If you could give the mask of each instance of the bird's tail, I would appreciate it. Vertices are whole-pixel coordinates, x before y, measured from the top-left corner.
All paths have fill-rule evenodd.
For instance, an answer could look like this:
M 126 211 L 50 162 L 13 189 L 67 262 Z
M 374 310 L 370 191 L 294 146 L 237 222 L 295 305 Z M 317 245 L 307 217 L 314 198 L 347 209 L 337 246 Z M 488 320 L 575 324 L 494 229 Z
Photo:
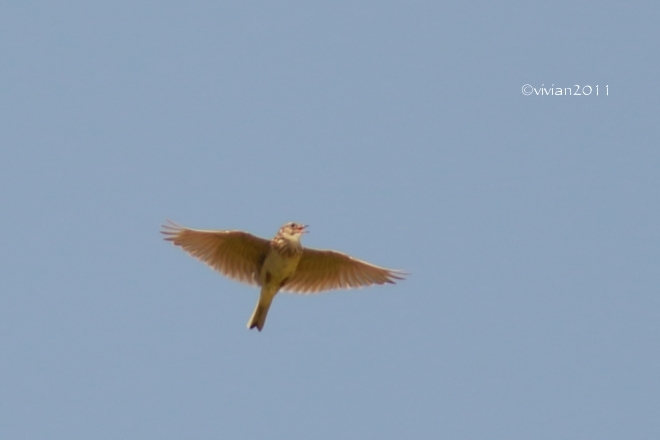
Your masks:
M 265 324 L 266 319 L 268 311 L 272 302 L 273 297 L 261 295 L 253 313 L 247 325 L 248 328 L 251 329 L 255 327 L 260 331 L 262 330 Z

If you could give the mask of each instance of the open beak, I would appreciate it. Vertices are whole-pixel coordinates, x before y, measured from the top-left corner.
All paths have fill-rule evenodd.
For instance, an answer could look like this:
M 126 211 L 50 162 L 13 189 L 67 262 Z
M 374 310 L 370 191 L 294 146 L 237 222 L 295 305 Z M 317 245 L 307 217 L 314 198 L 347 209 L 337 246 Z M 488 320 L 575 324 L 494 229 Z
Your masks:
M 303 233 L 308 233 L 309 231 L 307 229 L 309 225 L 301 225 L 300 228 L 300 232 Z

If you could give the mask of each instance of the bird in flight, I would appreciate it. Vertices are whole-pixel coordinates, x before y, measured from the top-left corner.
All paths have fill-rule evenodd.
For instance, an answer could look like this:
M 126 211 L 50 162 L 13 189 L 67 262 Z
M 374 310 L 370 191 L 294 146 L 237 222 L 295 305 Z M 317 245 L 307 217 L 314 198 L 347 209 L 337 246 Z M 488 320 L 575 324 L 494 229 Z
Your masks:
M 247 325 L 249 329 L 256 328 L 261 331 L 264 326 L 269 308 L 275 295 L 281 290 L 302 294 L 315 293 L 334 289 L 363 287 L 375 284 L 393 283 L 404 278 L 405 272 L 380 267 L 336 251 L 306 248 L 301 245 L 302 234 L 307 232 L 307 226 L 291 222 L 283 225 L 272 240 L 264 239 L 242 231 L 232 230 L 201 230 L 186 228 L 168 220 L 161 232 L 167 240 L 224 275 L 234 280 L 261 287 L 259 300 Z

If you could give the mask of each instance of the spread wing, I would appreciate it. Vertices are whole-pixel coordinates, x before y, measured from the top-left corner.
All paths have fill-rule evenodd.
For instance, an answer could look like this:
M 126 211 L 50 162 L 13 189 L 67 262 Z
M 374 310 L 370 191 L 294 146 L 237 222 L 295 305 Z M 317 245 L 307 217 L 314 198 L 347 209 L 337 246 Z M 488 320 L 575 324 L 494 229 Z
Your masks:
M 165 240 L 172 241 L 174 245 L 180 246 L 183 250 L 229 278 L 242 282 L 254 285 L 260 285 L 259 272 L 263 262 L 269 250 L 270 245 L 269 241 L 241 231 L 222 231 L 189 229 L 168 220 L 168 225 L 163 225 L 161 233 L 165 235 Z
M 301 258 L 295 272 L 282 289 L 294 293 L 315 293 L 327 290 L 347 288 L 354 288 L 368 286 L 374 284 L 395 283 L 395 280 L 403 280 L 405 273 L 376 266 L 342 253 L 330 250 L 320 250 L 304 248 Z

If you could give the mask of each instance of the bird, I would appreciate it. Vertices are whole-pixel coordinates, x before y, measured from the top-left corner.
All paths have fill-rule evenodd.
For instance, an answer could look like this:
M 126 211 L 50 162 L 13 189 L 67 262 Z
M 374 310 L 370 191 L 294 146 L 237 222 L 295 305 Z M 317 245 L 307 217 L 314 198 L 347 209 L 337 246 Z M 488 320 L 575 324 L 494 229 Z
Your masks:
M 230 279 L 260 287 L 259 300 L 247 324 L 248 329 L 257 328 L 260 333 L 265 324 L 268 311 L 275 296 L 280 290 L 302 294 L 316 293 L 335 289 L 364 287 L 369 285 L 391 283 L 405 279 L 406 272 L 377 266 L 337 251 L 306 248 L 301 245 L 301 236 L 308 231 L 308 226 L 293 222 L 285 223 L 271 241 L 240 230 L 204 230 L 188 228 L 168 220 L 161 230 L 164 238 Z

